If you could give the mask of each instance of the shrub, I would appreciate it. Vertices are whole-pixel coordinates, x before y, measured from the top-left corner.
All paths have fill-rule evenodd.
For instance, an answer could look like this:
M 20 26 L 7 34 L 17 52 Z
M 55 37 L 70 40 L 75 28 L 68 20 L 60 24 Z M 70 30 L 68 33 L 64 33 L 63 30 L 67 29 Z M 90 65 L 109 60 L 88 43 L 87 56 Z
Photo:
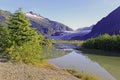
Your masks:
M 40 63 L 43 59 L 41 55 L 40 56 L 41 47 L 39 46 L 39 42 L 37 41 L 32 42 L 34 41 L 32 41 L 28 41 L 30 42 L 25 42 L 24 44 L 19 46 L 15 44 L 11 46 L 11 47 L 7 49 L 8 53 L 8 55 L 7 55 L 10 60 L 15 61 L 27 63 L 29 64 L 30 62 L 31 64 Z
M 3 53 L 1 52 L 5 51 L 6 47 L 9 47 L 10 46 L 9 33 L 6 27 L 5 27 L 1 25 L 0 26 L 0 52 Z

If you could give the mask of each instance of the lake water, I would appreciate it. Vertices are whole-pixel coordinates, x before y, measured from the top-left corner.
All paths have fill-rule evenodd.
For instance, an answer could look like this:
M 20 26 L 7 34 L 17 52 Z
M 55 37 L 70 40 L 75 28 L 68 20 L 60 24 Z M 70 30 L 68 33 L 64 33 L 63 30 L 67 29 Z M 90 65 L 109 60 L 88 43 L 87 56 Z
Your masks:
M 58 66 L 61 68 L 66 68 L 75 69 L 81 72 L 89 73 L 99 77 L 103 80 L 118 80 L 116 79 L 103 67 L 98 63 L 95 61 L 91 60 L 88 56 L 84 55 L 81 51 L 74 50 L 74 48 L 78 47 L 76 46 L 71 44 L 57 43 L 55 45 L 55 49 L 51 50 L 54 52 L 49 54 L 51 54 L 51 55 L 48 59 L 49 62 Z

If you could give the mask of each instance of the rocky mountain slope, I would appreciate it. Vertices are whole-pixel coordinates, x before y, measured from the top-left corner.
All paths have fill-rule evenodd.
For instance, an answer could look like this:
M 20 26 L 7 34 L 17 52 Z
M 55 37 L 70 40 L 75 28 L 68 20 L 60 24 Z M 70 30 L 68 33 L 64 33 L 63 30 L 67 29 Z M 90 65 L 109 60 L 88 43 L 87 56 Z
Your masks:
M 40 15 L 36 14 L 32 12 L 28 12 L 27 14 L 26 12 L 26 16 L 30 19 L 31 25 L 32 23 L 31 27 L 36 28 L 38 32 L 46 35 L 50 35 L 56 32 L 70 31 L 72 31 L 72 29 L 65 25 L 61 23 L 54 21 L 50 20 L 47 18 L 45 18 Z
M 9 19 L 11 15 L 12 17 L 12 14 L 8 11 L 0 10 L 0 24 L 6 25 L 5 21 L 8 17 Z

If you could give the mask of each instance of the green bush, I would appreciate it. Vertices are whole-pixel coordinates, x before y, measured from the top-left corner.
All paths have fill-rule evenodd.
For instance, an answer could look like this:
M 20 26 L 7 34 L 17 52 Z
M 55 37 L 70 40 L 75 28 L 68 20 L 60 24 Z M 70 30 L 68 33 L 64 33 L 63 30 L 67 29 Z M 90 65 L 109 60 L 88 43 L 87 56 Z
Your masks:
M 32 42 L 34 41 L 32 41 L 28 41 L 30 42 L 25 42 L 24 44 L 19 46 L 15 44 L 11 46 L 11 47 L 7 49 L 8 53 L 6 54 L 8 54 L 8 58 L 13 61 L 15 61 L 27 63 L 32 63 L 33 64 L 38 63 L 42 60 L 43 60 L 42 56 L 40 55 L 41 51 L 41 47 L 39 46 L 39 42 L 37 41 Z
M 5 48 L 10 46 L 9 33 L 7 28 L 1 25 L 0 26 L 0 51 L 1 53 L 6 50 L 5 49 Z
M 38 40 L 41 42 L 39 43 L 42 47 L 43 46 L 51 47 L 53 43 L 53 41 L 49 39 L 46 39 L 41 35 L 40 34 Z

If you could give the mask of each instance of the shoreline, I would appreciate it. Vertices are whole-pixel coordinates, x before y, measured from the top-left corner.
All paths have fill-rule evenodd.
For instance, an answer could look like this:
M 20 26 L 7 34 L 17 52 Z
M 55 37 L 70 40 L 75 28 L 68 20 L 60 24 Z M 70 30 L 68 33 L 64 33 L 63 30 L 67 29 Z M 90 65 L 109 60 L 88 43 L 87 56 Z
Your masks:
M 52 66 L 55 68 L 49 68 L 37 67 L 33 65 L 22 64 L 18 63 L 6 62 L 0 62 L 0 80 L 81 80 L 77 78 L 67 72 L 66 72 L 54 65 Z

